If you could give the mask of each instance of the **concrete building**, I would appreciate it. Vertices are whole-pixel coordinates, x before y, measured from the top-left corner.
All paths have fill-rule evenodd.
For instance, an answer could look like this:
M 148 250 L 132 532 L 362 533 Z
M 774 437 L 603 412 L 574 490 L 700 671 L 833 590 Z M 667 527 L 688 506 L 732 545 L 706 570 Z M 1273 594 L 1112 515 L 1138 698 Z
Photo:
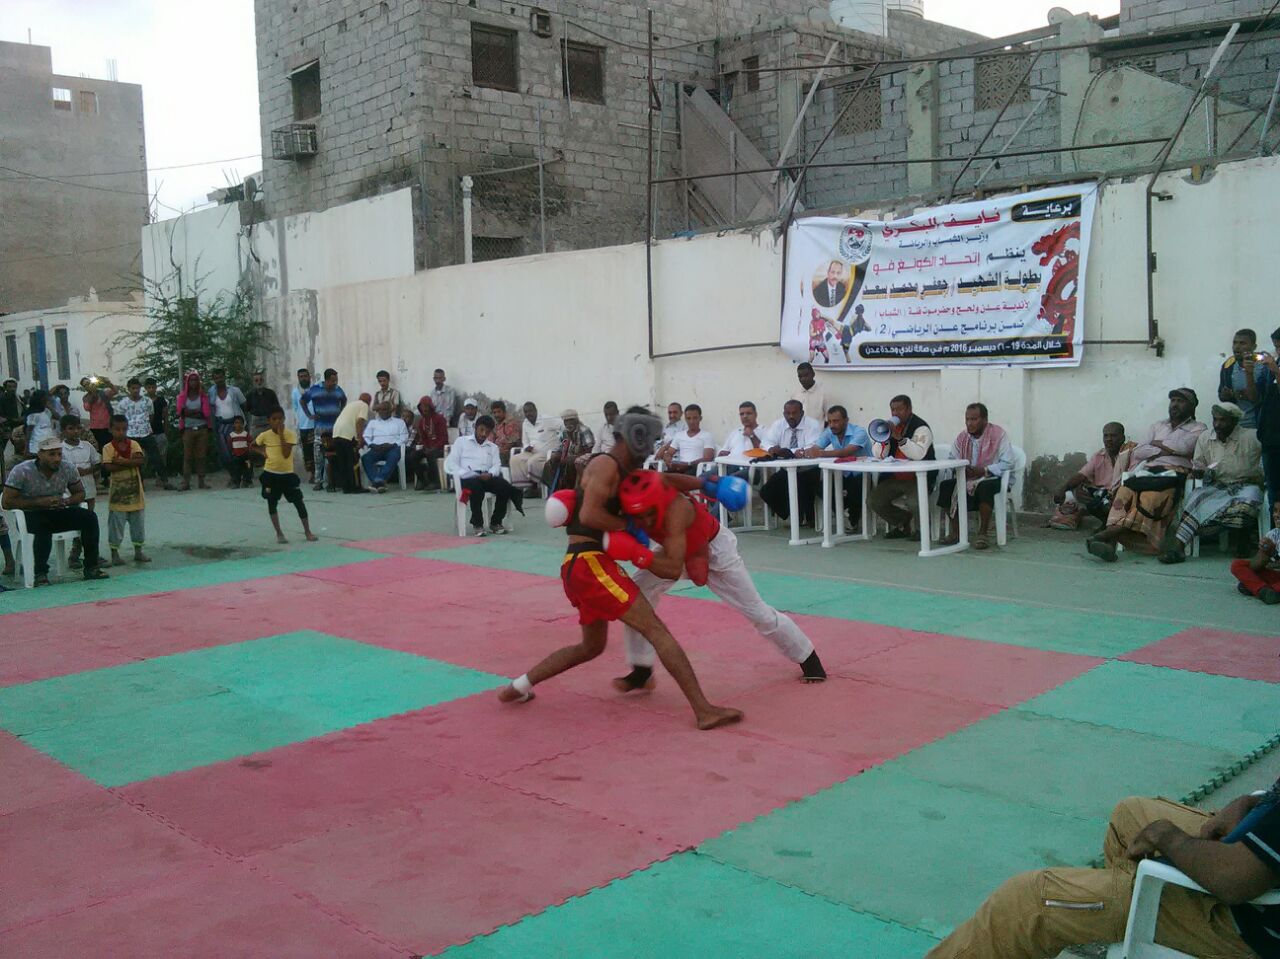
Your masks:
M 140 271 L 140 232 L 148 213 L 142 93 L 140 85 L 53 74 L 51 47 L 0 41 L 0 251 L 0 314 L 62 306 L 72 297 L 137 287 L 126 279 Z

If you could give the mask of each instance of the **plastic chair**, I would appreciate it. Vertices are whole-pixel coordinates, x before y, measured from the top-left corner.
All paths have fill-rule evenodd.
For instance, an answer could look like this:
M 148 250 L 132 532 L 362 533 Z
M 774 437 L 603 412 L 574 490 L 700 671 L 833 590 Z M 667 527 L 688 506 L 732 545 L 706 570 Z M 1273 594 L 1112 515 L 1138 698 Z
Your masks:
M 456 488 L 455 501 L 455 517 L 457 530 L 459 537 L 466 537 L 469 524 L 470 509 L 468 504 L 464 504 L 461 499 L 462 488 L 459 483 Z M 490 525 L 493 508 L 496 503 L 496 495 L 486 492 L 482 506 L 482 513 L 486 529 Z M 504 479 L 510 482 L 510 471 L 508 467 L 502 467 L 501 472 Z
M 399 444 L 400 450 L 400 456 L 398 464 L 398 476 L 400 488 L 403 491 L 407 489 L 407 445 L 403 443 Z M 365 481 L 368 481 L 368 475 L 364 469 L 362 457 L 357 455 L 358 470 Z
M 1013 467 L 1001 475 L 1000 490 L 994 501 L 994 511 L 998 546 L 1004 547 L 1007 542 L 1009 528 L 1017 537 L 1017 508 L 1021 500 L 1022 480 L 1025 476 L 1027 461 L 1026 452 L 1021 447 L 1012 446 Z M 951 458 L 951 447 L 935 444 L 935 455 L 940 459 Z M 940 511 L 936 509 L 937 495 L 937 484 L 931 498 L 933 515 L 941 521 Z M 953 470 L 944 470 L 940 472 L 939 481 L 947 474 L 952 474 Z M 970 502 L 970 511 L 977 508 Z M 940 525 L 935 525 L 934 529 L 941 529 Z
M 24 510 L 5 511 L 10 531 L 10 537 L 17 566 L 21 568 L 24 587 L 29 589 L 34 587 L 34 535 L 27 531 Z M 78 532 L 61 532 L 52 534 L 53 548 L 51 552 L 52 570 L 55 576 L 60 576 L 68 569 L 66 552 L 67 544 L 79 538 Z
M 1264 539 L 1269 531 L 1269 516 L 1267 508 L 1267 498 L 1264 491 L 1263 499 L 1258 514 L 1258 533 L 1260 542 Z M 1184 501 L 1194 490 L 1203 487 L 1203 480 L 1195 478 L 1189 475 L 1187 485 L 1184 492 Z M 1200 555 L 1200 530 L 1194 535 L 1190 546 L 1189 553 L 1194 559 Z M 1226 528 L 1221 528 L 1218 534 L 1220 538 L 1226 532 Z
M 1124 941 L 1109 947 L 1107 959 L 1195 959 L 1188 954 L 1154 943 L 1160 899 L 1166 885 L 1174 885 L 1203 893 L 1207 891 L 1173 866 L 1154 860 L 1145 860 L 1139 864 L 1134 883 Z M 1252 901 L 1253 905 L 1280 905 L 1280 890 L 1273 890 Z

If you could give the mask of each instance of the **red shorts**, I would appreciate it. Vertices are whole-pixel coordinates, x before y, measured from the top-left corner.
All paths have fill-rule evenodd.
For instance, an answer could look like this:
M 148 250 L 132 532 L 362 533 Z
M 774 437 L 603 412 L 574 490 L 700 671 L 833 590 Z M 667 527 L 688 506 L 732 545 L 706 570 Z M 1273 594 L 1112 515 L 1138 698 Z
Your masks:
M 601 551 L 593 549 L 581 552 L 566 554 L 561 570 L 561 576 L 566 596 L 578 611 L 580 624 L 585 626 L 598 622 L 616 621 L 626 614 L 640 594 L 640 590 L 614 560 Z

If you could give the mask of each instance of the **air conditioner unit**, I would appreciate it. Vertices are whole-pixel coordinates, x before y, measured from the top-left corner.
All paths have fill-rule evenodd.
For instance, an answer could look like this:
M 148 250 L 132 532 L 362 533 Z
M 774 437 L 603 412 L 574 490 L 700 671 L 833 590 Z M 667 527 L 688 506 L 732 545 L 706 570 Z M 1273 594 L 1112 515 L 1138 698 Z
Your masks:
M 291 123 L 284 127 L 273 129 L 271 135 L 272 156 L 274 159 L 293 160 L 315 156 L 318 152 L 318 142 L 315 124 L 305 123 Z

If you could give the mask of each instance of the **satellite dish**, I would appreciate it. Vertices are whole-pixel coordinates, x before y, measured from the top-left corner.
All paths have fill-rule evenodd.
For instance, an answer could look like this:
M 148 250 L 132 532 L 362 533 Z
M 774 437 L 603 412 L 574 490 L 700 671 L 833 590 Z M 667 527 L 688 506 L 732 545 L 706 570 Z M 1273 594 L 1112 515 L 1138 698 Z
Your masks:
M 1051 25 L 1056 25 L 1070 19 L 1075 15 L 1065 7 L 1055 6 L 1048 11 L 1047 16 L 1047 22 Z

